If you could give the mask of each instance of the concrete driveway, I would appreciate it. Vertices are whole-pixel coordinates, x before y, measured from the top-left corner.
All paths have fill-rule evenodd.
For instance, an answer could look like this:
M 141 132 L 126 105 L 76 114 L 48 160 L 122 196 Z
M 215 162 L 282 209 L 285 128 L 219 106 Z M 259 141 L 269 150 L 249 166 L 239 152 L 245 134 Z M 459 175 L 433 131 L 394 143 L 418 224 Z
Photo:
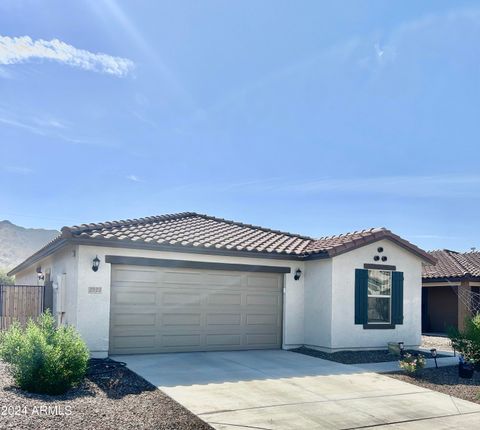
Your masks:
M 286 351 L 272 350 L 267 351 L 215 352 L 125 356 L 116 356 L 112 358 L 127 362 L 128 367 L 158 387 L 214 427 L 219 429 L 354 429 L 374 427 L 378 429 L 471 429 L 480 427 L 480 405 L 465 401 L 399 381 L 377 373 L 367 373 L 353 366 L 344 365 Z

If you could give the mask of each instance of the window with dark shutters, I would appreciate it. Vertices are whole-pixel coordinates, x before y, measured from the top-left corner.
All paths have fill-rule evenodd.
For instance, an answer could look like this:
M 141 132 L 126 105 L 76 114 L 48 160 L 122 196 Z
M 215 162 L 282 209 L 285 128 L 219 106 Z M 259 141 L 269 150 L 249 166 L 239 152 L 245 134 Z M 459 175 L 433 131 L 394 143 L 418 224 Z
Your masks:
M 363 324 L 365 328 L 393 328 L 397 325 L 403 324 L 403 308 L 404 296 L 403 291 L 404 277 L 403 272 L 391 271 L 391 316 L 385 324 L 373 322 L 369 322 L 369 301 L 368 297 L 369 291 L 369 271 L 366 269 L 355 269 L 355 324 Z M 372 300 L 371 306 L 373 306 L 370 313 L 374 314 L 375 308 L 379 304 Z M 371 283 L 375 284 L 373 278 Z

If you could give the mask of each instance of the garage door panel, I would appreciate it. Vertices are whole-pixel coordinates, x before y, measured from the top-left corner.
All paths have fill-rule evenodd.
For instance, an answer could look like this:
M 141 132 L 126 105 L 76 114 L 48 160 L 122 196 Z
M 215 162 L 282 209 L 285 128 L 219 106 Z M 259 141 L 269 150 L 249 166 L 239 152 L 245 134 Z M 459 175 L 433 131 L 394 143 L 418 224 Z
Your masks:
M 241 343 L 242 335 L 240 334 L 235 335 L 233 334 L 210 334 L 206 336 L 206 345 L 212 347 L 218 346 L 231 347 L 236 346 L 240 347 Z
M 250 334 L 246 336 L 247 338 L 247 343 L 252 346 L 257 345 L 270 345 L 274 346 L 274 345 L 278 344 L 278 338 L 276 335 L 268 334 Z
M 249 276 L 247 279 L 247 285 L 248 287 L 259 288 L 270 288 L 274 289 L 278 288 L 278 277 L 271 277 L 261 276 L 263 277 L 255 276 Z
M 162 295 L 162 305 L 185 306 L 200 306 L 201 302 L 202 295 L 200 293 L 182 292 L 164 292 Z
M 207 274 L 205 280 L 206 284 L 212 286 L 220 286 L 229 288 L 230 287 L 241 287 L 243 282 L 243 277 L 238 275 L 218 274 Z
M 167 271 L 169 272 L 165 272 L 162 278 L 162 282 L 166 284 L 176 284 L 180 285 L 191 284 L 203 284 L 204 280 L 203 281 L 204 275 L 201 273 L 194 273 Z
M 161 335 L 162 341 L 162 345 L 167 348 L 178 347 L 201 347 L 201 334 L 173 334 L 171 335 Z
M 274 326 L 278 323 L 277 322 L 278 319 L 276 314 L 247 314 L 246 317 L 246 324 L 249 325 L 267 325 Z
M 211 326 L 218 325 L 222 326 L 225 325 L 230 325 L 239 326 L 241 323 L 241 313 L 219 313 L 217 314 L 209 314 L 206 316 L 207 320 L 207 325 Z
M 125 349 L 134 350 L 138 348 L 145 349 L 156 349 L 156 335 L 140 335 L 136 334 L 131 336 L 116 336 L 113 341 L 113 347 L 117 350 Z
M 248 294 L 247 297 L 247 305 L 258 306 L 270 306 L 274 308 L 278 306 L 279 301 L 279 297 L 277 295 L 273 294 Z
M 190 326 L 196 327 L 200 326 L 201 322 L 201 313 L 168 313 L 162 312 L 162 326 L 167 327 Z
M 151 305 L 155 306 L 157 302 L 157 295 L 155 291 L 151 292 L 147 292 L 135 291 L 132 290 L 128 291 L 120 291 L 115 293 L 113 304 L 116 305 L 124 305 L 128 306 L 143 305 Z
M 217 293 L 207 295 L 207 303 L 208 305 L 224 307 L 225 306 L 232 306 L 232 305 L 236 306 L 241 305 L 242 301 L 242 296 L 241 292 L 235 293 L 231 293 L 215 292 Z
M 154 270 L 142 270 L 122 269 L 118 269 L 112 272 L 112 282 L 127 283 L 135 282 L 140 283 L 156 283 L 158 280 L 158 272 Z
M 152 327 L 156 326 L 157 317 L 156 313 L 149 312 L 147 313 L 136 313 L 131 312 L 127 313 L 115 313 L 112 317 L 112 321 L 114 326 L 123 327 L 138 326 L 142 326 L 143 328 Z
M 277 348 L 281 346 L 282 294 L 282 275 L 271 273 L 256 273 L 156 268 L 146 271 L 134 266 L 118 266 L 112 265 L 112 274 L 111 309 L 110 353 L 118 354 L 191 351 L 227 350 Z M 139 279 L 156 279 L 155 283 L 138 282 Z

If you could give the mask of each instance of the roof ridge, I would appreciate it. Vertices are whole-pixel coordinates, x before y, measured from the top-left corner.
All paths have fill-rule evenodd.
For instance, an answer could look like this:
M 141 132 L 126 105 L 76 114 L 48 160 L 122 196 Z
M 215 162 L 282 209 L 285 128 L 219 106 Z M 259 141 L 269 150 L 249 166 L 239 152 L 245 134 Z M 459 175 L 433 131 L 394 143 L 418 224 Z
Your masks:
M 314 239 L 316 241 L 337 238 L 359 234 L 372 233 L 383 231 L 386 232 L 392 232 L 390 230 L 384 227 L 373 227 L 371 228 L 370 228 L 343 233 L 335 235 L 324 236 Z
M 147 224 L 160 221 L 164 221 L 189 217 L 199 215 L 194 212 L 181 212 L 169 214 L 152 216 L 130 219 L 119 220 L 85 224 L 70 226 L 65 226 L 61 228 L 61 232 L 64 237 L 69 236 L 73 234 L 77 234 L 103 228 L 119 227 L 128 226 Z
M 432 249 L 432 250 L 425 251 L 430 254 L 437 253 L 454 254 L 461 254 L 460 252 L 452 250 L 446 249 Z
M 288 232 L 264 227 L 257 225 L 240 222 L 217 217 L 206 214 L 193 213 L 196 215 L 203 218 L 217 221 L 235 225 L 245 227 L 257 229 L 267 232 L 269 232 L 286 235 L 307 240 L 315 240 L 314 238 L 309 236 Z

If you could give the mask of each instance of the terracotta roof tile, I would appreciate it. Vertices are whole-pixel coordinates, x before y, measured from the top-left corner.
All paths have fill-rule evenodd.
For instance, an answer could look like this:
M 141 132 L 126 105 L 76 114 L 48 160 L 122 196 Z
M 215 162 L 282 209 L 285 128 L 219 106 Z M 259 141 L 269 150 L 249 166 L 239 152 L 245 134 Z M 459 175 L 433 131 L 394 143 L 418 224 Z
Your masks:
M 436 265 L 424 265 L 423 272 L 422 278 L 427 279 L 454 278 L 467 277 L 480 277 L 480 252 L 475 252 L 461 253 L 449 250 L 435 250 L 428 253 L 438 260 Z

